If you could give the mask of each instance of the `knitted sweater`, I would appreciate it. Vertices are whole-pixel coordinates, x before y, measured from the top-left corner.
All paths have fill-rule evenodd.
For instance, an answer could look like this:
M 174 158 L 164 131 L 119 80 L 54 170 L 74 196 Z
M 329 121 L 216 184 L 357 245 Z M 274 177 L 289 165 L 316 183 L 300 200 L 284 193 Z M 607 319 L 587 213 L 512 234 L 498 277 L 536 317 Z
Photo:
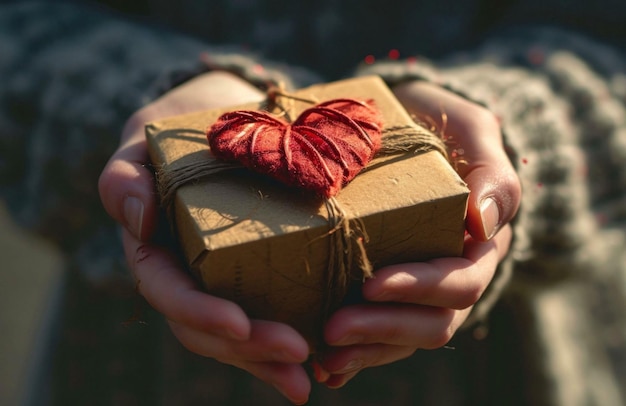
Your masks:
M 351 75 L 379 74 L 390 84 L 413 78 L 432 80 L 490 108 L 501 120 L 509 149 L 523 185 L 522 205 L 514 224 L 515 241 L 492 284 L 472 315 L 481 322 L 475 330 L 459 333 L 452 344 L 458 349 L 418 353 L 409 360 L 361 373 L 352 385 L 335 393 L 319 389 L 311 398 L 321 404 L 364 404 L 365 399 L 377 404 L 499 404 L 620 405 L 626 395 L 620 381 L 626 379 L 626 226 L 626 57 L 619 49 L 558 28 L 530 27 L 494 31 L 499 22 L 537 21 L 535 2 L 506 3 L 509 9 L 490 11 L 501 20 L 487 20 L 484 14 L 491 2 L 439 2 L 425 6 L 418 2 L 400 1 L 389 11 L 376 1 L 195 2 L 182 0 L 175 7 L 160 1 L 145 2 L 140 12 L 155 17 L 158 25 L 107 12 L 80 9 L 75 5 L 19 3 L 0 7 L 0 192 L 18 220 L 59 243 L 88 282 L 98 286 L 125 272 L 115 224 L 101 210 L 95 179 L 114 149 L 124 120 L 138 108 L 200 70 L 198 55 L 207 51 L 218 65 L 233 69 L 255 84 L 272 76 L 295 87 Z M 234 380 L 245 376 L 215 363 L 191 368 L 181 364 L 151 372 L 155 382 L 168 382 L 160 400 L 181 396 L 190 403 L 199 400 L 216 403 L 263 399 L 270 405 L 280 401 L 253 381 L 245 395 L 234 395 L 242 387 L 235 385 L 220 394 L 190 391 L 185 371 L 194 370 L 194 379 L 216 379 L 227 369 Z M 614 17 L 626 6 L 618 1 L 608 13 L 599 6 L 569 9 L 560 25 L 571 25 L 580 14 L 604 19 L 604 31 L 593 34 L 626 39 Z M 559 1 L 542 2 L 547 14 L 559 16 Z M 59 402 L 78 399 L 80 388 L 73 395 L 60 395 Z M 417 54 L 431 56 L 433 61 L 403 59 Z M 146 391 L 136 390 L 142 400 L 150 397 Z M 173 32 L 172 26 L 196 37 Z M 70 387 L 60 378 L 59 387 Z

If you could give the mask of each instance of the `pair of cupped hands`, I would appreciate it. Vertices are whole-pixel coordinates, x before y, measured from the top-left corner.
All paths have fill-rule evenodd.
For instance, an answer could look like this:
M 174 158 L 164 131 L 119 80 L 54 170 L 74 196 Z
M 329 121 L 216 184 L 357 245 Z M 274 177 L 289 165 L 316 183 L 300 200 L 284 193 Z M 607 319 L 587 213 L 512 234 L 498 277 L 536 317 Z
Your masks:
M 383 365 L 411 356 L 417 349 L 434 349 L 445 345 L 464 322 L 494 276 L 496 268 L 508 251 L 512 234 L 509 222 L 518 208 L 521 193 L 518 178 L 505 152 L 498 120 L 486 109 L 430 83 L 415 80 L 398 86 L 392 90 L 408 111 L 419 117 L 441 118 L 443 110 L 447 117 L 445 131 L 464 151 L 464 164 L 458 170 L 470 189 L 463 257 L 440 258 L 425 262 L 393 265 L 376 270 L 376 277 L 365 281 L 361 289 L 367 303 L 345 306 L 332 315 L 325 326 L 323 336 L 329 348 L 310 362 L 314 379 L 332 388 L 341 387 L 365 368 Z M 194 111 L 242 104 L 262 100 L 266 95 L 245 81 L 229 73 L 216 71 L 201 75 L 172 90 L 135 113 L 125 125 L 119 146 L 102 172 L 99 187 L 102 203 L 109 214 L 123 226 L 123 244 L 127 261 L 138 284 L 139 292 L 151 306 L 164 315 L 173 333 L 184 347 L 193 352 L 243 369 L 274 387 L 293 403 L 304 404 L 312 387 L 305 365 L 310 355 L 306 340 L 288 325 L 270 321 L 250 319 L 235 303 L 207 294 L 198 287 L 170 250 L 151 241 L 157 227 L 158 210 L 153 175 L 144 165 L 149 161 L 144 130 L 145 122 Z

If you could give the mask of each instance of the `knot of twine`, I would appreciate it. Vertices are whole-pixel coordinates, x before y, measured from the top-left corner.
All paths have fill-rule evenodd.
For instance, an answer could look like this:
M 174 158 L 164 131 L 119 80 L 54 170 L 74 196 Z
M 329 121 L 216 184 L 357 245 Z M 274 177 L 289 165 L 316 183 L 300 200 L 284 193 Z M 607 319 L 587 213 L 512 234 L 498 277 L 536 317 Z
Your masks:
M 349 217 L 335 197 L 328 197 L 323 200 L 328 214 L 329 232 L 322 237 L 329 237 L 329 259 L 326 277 L 326 297 L 323 306 L 326 315 L 336 307 L 345 295 L 352 280 L 365 279 L 373 276 L 373 267 L 368 257 L 366 247 L 368 237 L 361 219 Z M 214 157 L 208 157 L 204 160 L 181 166 L 162 165 L 156 168 L 156 179 L 162 207 L 167 211 L 168 217 L 172 222 L 175 196 L 178 188 L 188 184 L 198 182 L 232 169 L 240 169 L 244 167 L 238 163 L 223 161 Z M 448 159 L 446 144 L 437 134 L 421 125 L 412 124 L 386 128 L 382 132 L 382 144 L 376 153 L 375 158 L 405 154 L 416 154 L 437 151 Z M 288 94 L 279 89 L 271 88 L 268 92 L 269 103 L 276 103 L 279 97 L 312 103 L 316 102 Z M 287 109 L 281 107 L 283 113 L 287 115 Z

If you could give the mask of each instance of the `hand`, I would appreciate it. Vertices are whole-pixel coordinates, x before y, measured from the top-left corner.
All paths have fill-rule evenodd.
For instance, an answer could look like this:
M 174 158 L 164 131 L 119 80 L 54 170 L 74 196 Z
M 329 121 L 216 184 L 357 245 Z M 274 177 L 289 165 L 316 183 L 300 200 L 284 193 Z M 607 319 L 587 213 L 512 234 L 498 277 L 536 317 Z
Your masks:
M 343 308 L 332 315 L 325 328 L 325 340 L 332 348 L 321 356 L 313 365 L 317 380 L 331 387 L 341 387 L 364 368 L 387 364 L 410 356 L 418 349 L 433 349 L 445 345 L 464 322 L 494 276 L 496 267 L 508 251 L 512 233 L 508 223 L 517 210 L 521 196 L 519 180 L 504 151 L 499 124 L 488 110 L 427 82 L 411 82 L 394 88 L 395 95 L 411 113 L 438 121 L 439 128 L 443 128 L 442 112 L 447 115 L 445 134 L 455 140 L 464 150 L 464 163 L 458 171 L 470 188 L 466 226 L 469 234 L 465 238 L 463 257 L 457 258 L 442 258 L 420 263 L 409 263 L 385 267 L 376 271 L 376 277 L 366 281 L 362 288 L 364 297 L 368 302 Z
M 109 215 L 123 226 L 123 244 L 128 263 L 137 281 L 139 291 L 152 306 L 166 317 L 173 333 L 183 345 L 191 351 L 243 369 L 275 387 L 294 403 L 306 403 L 310 389 L 309 378 L 301 365 L 308 357 L 308 346 L 304 338 L 288 325 L 266 321 L 250 320 L 239 306 L 229 301 L 208 295 L 199 289 L 177 261 L 174 255 L 165 248 L 149 242 L 156 228 L 158 211 L 152 174 L 144 166 L 148 159 L 144 128 L 145 123 L 162 118 L 194 111 L 233 105 L 262 100 L 265 95 L 243 80 L 224 72 L 212 72 L 198 77 L 174 89 L 133 115 L 124 128 L 120 145 L 101 174 L 99 188 L 102 201 Z

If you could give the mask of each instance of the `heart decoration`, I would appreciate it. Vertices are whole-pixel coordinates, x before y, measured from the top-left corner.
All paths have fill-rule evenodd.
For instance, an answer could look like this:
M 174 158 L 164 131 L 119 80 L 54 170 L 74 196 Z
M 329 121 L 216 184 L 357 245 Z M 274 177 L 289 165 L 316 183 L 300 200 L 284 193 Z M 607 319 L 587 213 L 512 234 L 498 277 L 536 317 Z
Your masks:
M 364 101 L 349 99 L 333 99 L 317 105 L 304 111 L 291 124 L 266 112 L 244 110 L 225 113 L 207 130 L 207 137 L 212 152 L 216 157 L 224 160 L 237 161 L 245 167 L 272 177 L 288 185 L 311 190 L 327 198 L 334 196 L 367 165 L 381 146 L 382 116 L 372 100 Z

